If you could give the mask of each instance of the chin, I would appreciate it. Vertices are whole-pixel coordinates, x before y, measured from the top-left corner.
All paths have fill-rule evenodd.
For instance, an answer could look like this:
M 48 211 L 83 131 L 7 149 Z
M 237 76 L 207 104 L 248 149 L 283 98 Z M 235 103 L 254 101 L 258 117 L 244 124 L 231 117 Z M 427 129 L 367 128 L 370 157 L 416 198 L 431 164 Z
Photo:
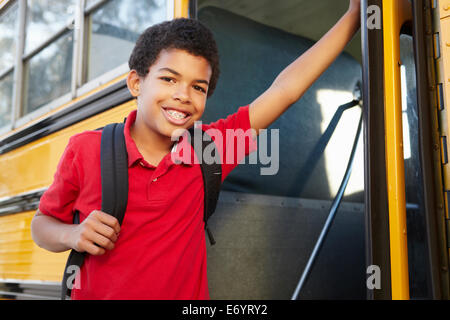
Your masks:
M 186 129 L 183 127 L 178 127 L 170 126 L 172 127 L 168 128 L 162 132 L 160 132 L 162 135 L 166 137 L 172 139 L 170 140 L 176 141 L 179 136 L 181 136 Z

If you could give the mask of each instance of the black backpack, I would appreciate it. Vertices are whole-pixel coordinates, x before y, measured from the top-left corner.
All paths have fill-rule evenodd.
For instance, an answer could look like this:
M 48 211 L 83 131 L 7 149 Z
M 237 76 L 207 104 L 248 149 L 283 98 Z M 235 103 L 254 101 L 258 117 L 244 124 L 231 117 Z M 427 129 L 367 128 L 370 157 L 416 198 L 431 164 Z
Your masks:
M 120 224 L 122 223 L 127 205 L 128 195 L 128 158 L 125 141 L 124 133 L 124 123 L 113 123 L 104 127 L 102 131 L 101 142 L 101 174 L 102 196 L 102 211 L 108 213 L 117 218 Z M 203 160 L 200 164 L 203 178 L 204 188 L 204 214 L 205 228 L 212 246 L 216 243 L 207 225 L 208 218 L 214 213 L 217 203 L 220 190 L 222 172 L 220 163 L 207 164 Z M 75 250 L 71 250 L 66 264 L 62 282 L 61 300 L 65 300 L 67 296 L 71 296 L 71 289 L 77 272 L 81 269 L 86 253 L 80 253 Z M 190 142 L 199 158 L 202 159 L 203 150 L 212 143 L 214 146 L 214 152 L 218 152 L 213 140 L 209 137 L 208 139 L 202 139 L 202 146 L 196 146 L 192 138 Z M 191 138 L 196 134 L 208 135 L 200 129 L 192 128 L 188 130 Z M 79 224 L 79 212 L 74 212 L 74 224 Z

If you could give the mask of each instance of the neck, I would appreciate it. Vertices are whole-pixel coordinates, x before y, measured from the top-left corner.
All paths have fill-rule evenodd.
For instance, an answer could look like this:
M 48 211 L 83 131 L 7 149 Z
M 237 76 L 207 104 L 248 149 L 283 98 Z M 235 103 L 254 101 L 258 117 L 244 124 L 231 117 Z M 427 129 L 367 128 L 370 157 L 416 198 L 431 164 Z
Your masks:
M 161 135 L 145 126 L 145 124 L 137 118 L 135 122 L 131 125 L 130 130 L 130 134 L 135 142 L 137 147 L 140 152 L 144 157 L 144 159 L 148 158 L 152 158 L 167 154 L 171 149 L 174 143 L 171 139 L 172 138 Z

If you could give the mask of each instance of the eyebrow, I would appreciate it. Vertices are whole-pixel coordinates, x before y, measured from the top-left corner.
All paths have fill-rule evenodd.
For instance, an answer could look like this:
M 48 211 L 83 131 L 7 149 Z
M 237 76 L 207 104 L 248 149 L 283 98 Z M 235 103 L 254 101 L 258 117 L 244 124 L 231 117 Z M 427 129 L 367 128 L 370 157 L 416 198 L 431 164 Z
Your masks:
M 170 68 L 164 67 L 162 68 L 161 68 L 157 71 L 167 71 L 177 76 L 181 76 L 181 74 L 174 70 Z M 209 82 L 207 80 L 197 79 L 199 80 L 194 80 L 194 81 L 199 83 L 203 83 L 209 86 Z

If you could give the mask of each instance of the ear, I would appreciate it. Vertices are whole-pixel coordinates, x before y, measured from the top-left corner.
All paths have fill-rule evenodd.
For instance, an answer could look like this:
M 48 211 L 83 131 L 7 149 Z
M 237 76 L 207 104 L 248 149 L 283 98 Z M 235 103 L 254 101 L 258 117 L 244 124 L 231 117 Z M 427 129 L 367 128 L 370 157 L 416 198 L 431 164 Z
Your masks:
M 137 72 L 137 71 L 133 69 L 128 73 L 127 80 L 127 86 L 130 92 L 133 97 L 136 97 L 140 95 L 140 77 Z

